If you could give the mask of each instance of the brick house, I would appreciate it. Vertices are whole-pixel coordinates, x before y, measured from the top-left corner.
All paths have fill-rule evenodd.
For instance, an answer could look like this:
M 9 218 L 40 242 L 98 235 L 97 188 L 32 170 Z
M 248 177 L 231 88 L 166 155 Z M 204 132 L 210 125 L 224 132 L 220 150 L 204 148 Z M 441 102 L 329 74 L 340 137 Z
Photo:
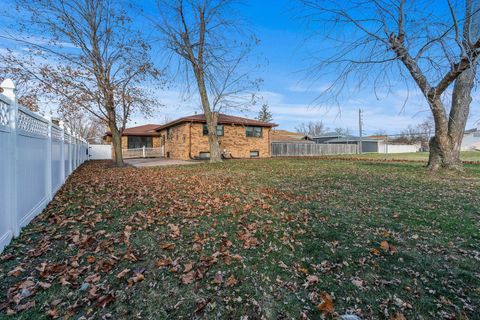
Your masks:
M 256 120 L 221 114 L 218 117 L 217 134 L 219 138 L 220 148 L 226 157 L 241 158 L 270 157 L 271 140 L 270 136 L 271 130 L 276 124 L 264 122 Z M 208 130 L 204 114 L 184 117 L 168 123 L 156 129 L 160 134 L 160 143 L 163 156 L 176 159 L 209 158 Z
M 122 136 L 122 149 L 132 149 L 145 147 L 150 148 L 159 148 L 161 157 L 185 160 L 209 157 L 208 131 L 204 114 L 199 114 L 180 118 L 163 125 L 157 125 L 153 124 L 125 129 Z M 219 114 L 218 118 L 217 133 L 219 137 L 220 148 L 226 157 L 239 158 L 262 158 L 271 156 L 271 131 L 276 124 L 234 116 Z M 111 135 L 108 131 L 105 137 L 107 143 L 111 143 Z

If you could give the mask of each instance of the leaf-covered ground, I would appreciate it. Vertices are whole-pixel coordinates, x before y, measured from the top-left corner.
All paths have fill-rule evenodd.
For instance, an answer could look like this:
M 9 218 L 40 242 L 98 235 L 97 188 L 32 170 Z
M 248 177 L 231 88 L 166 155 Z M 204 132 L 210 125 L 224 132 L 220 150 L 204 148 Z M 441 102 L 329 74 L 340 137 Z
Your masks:
M 419 161 L 426 162 L 428 161 L 429 153 L 427 152 L 414 152 L 412 153 L 392 153 L 388 154 L 382 153 L 367 153 L 352 155 L 337 155 L 331 157 L 337 158 L 341 157 L 341 158 L 364 159 L 372 160 L 401 161 Z M 477 164 L 480 163 L 480 151 L 462 151 L 460 156 L 463 161 L 468 163 L 472 162 Z
M 221 164 L 155 168 L 112 168 L 108 162 L 90 162 L 80 167 L 70 178 L 46 210 L 31 223 L 0 257 L 0 318 L 37 319 L 45 318 L 180 319 L 299 319 L 337 318 L 345 314 L 355 314 L 365 319 L 480 319 L 480 165 L 469 165 L 463 174 L 433 176 L 416 163 L 375 163 L 323 160 L 267 159 L 263 160 L 232 160 Z

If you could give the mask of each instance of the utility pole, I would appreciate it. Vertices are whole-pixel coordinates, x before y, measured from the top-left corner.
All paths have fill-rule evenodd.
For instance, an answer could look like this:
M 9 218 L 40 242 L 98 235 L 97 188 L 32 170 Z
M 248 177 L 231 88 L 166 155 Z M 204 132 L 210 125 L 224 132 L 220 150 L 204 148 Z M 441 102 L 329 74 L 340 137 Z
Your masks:
M 363 110 L 359 109 L 359 114 L 358 112 L 359 120 L 359 138 L 358 153 L 361 154 L 362 152 L 362 143 L 363 145 L 362 138 L 362 121 L 363 123 L 362 115 L 362 111 Z

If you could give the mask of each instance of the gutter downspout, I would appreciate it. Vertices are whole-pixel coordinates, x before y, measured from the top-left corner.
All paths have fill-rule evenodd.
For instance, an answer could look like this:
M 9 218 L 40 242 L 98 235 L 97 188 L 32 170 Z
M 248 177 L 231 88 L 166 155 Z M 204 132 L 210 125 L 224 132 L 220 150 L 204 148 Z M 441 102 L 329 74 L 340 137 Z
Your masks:
M 189 158 L 192 159 L 193 159 L 191 154 L 192 144 L 191 145 L 192 132 L 191 128 L 192 126 L 192 122 L 190 122 L 189 125 Z

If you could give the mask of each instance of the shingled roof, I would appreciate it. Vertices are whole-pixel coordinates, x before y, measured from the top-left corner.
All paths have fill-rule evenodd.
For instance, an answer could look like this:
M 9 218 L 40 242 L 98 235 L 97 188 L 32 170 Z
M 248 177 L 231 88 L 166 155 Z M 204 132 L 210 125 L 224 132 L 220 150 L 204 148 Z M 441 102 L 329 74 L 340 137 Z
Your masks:
M 148 125 L 144 125 L 128 128 L 127 128 L 123 131 L 123 135 L 126 136 L 157 136 L 160 134 L 155 130 L 161 126 L 162 125 L 156 124 L 146 124 Z M 107 130 L 106 134 L 107 136 L 111 136 L 111 132 Z
M 237 125 L 254 126 L 269 127 L 273 127 L 277 126 L 277 124 L 250 119 L 222 114 L 219 114 L 218 119 L 218 124 L 230 124 Z M 170 122 L 157 128 L 156 131 L 158 131 L 186 122 L 202 123 L 206 123 L 206 119 L 204 114 L 200 114 L 198 115 L 193 115 L 180 118 L 176 120 Z

